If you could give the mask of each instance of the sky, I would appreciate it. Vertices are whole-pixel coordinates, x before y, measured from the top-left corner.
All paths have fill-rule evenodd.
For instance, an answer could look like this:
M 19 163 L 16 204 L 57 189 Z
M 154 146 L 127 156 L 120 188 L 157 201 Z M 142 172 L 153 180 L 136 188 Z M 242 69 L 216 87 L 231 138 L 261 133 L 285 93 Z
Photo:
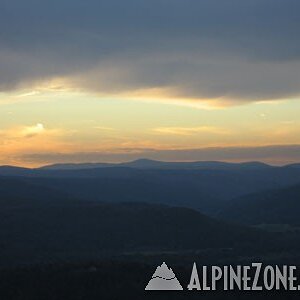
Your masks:
M 233 162 L 257 160 L 277 165 L 300 162 L 300 39 L 300 19 L 298 15 L 300 4 L 298 0 L 112 0 L 47 0 L 0 0 L 0 164 L 33 167 L 60 162 L 119 162 L 142 158 L 148 158 L 169 161 L 219 160 Z

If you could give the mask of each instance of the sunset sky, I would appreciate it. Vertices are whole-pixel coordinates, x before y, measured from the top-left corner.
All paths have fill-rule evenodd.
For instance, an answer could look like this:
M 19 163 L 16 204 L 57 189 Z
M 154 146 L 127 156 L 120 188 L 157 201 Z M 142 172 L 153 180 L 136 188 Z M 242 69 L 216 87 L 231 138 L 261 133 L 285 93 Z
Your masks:
M 91 0 L 15 1 L 1 0 L 0 5 L 0 164 L 7 164 L 32 167 L 59 162 L 117 162 L 146 158 L 174 161 L 212 160 L 235 161 L 258 160 L 273 164 L 300 162 L 300 33 L 300 2 L 296 0 L 125 0 Z

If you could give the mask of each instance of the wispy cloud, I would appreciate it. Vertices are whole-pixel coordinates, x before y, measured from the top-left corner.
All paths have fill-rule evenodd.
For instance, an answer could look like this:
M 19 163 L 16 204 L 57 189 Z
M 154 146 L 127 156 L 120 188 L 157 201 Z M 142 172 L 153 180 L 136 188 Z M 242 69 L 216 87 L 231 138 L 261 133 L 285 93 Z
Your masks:
M 37 95 L 41 94 L 39 93 L 41 92 L 37 91 L 33 90 L 35 91 L 31 91 L 19 94 L 15 97 L 20 98 L 22 98 L 29 97 Z
M 25 137 L 33 137 L 40 134 L 43 134 L 46 130 L 43 124 L 41 123 L 39 123 L 33 126 L 27 126 L 20 130 L 20 134 Z
M 0 131 L 0 134 L 5 141 L 5 139 L 10 140 L 16 140 L 26 138 L 32 138 L 40 136 L 48 137 L 55 137 L 64 135 L 64 130 L 55 128 L 46 128 L 43 123 L 38 123 L 34 125 L 24 126 L 16 126 L 11 128 L 5 129 Z
M 101 126 L 96 126 L 92 128 L 102 131 L 115 131 L 116 129 L 111 127 Z
M 0 130 L 0 136 L 2 140 L 3 143 L 8 144 L 14 143 L 14 144 L 18 142 L 22 143 L 22 140 L 27 139 L 31 139 L 40 138 L 47 139 L 51 140 L 51 138 L 60 137 L 64 136 L 66 133 L 64 130 L 56 128 L 47 128 L 41 123 L 36 123 L 38 124 L 27 126 L 16 126 L 11 128 Z
M 153 131 L 159 134 L 170 135 L 179 135 L 188 136 L 206 133 L 204 134 L 224 135 L 228 134 L 231 132 L 229 130 L 222 128 L 210 126 L 200 126 L 196 127 L 164 127 L 154 128 Z
M 21 126 L 17 126 L 5 129 L 0 130 L 0 164 L 12 164 L 19 165 L 24 163 L 18 159 L 19 155 L 28 153 L 37 152 L 41 153 L 46 151 L 55 152 L 59 151 L 62 149 L 71 150 L 67 142 L 64 141 L 64 138 L 69 135 L 69 132 L 61 129 L 55 128 L 48 128 L 42 123 L 38 123 L 34 125 Z

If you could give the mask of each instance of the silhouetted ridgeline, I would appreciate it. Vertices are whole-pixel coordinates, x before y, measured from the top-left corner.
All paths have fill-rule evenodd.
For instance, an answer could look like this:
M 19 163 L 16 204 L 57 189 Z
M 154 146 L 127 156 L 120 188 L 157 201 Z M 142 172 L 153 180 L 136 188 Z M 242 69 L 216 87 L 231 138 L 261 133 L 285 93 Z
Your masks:
M 57 193 L 67 195 L 72 198 L 78 198 L 86 200 L 106 202 L 143 202 L 168 204 L 193 208 L 212 215 L 216 215 L 227 201 L 253 193 L 286 187 L 300 183 L 300 169 L 295 165 L 283 167 L 273 167 L 259 163 L 234 164 L 211 162 L 183 163 L 169 163 L 146 161 L 142 160 L 125 164 L 93 168 L 94 164 L 89 165 L 89 169 L 84 165 L 76 165 L 73 170 L 73 165 L 57 170 L 58 166 L 39 169 L 29 169 L 9 167 L 0 167 L 0 175 L 8 177 L 22 177 L 23 184 L 27 183 L 41 188 L 54 189 Z M 28 193 L 24 189 L 24 195 Z
M 118 254 L 134 252 L 160 252 L 165 251 L 178 252 L 212 248 L 257 247 L 258 244 L 268 248 L 267 240 L 272 241 L 272 236 L 259 231 L 225 223 L 207 217 L 198 212 L 185 208 L 176 208 L 157 205 L 133 204 L 94 204 L 86 203 L 50 205 L 47 201 L 45 205 L 17 205 L 0 209 L 0 239 L 2 243 L 0 250 L 0 265 L 22 263 L 42 262 L 56 260 L 95 258 L 110 254 Z

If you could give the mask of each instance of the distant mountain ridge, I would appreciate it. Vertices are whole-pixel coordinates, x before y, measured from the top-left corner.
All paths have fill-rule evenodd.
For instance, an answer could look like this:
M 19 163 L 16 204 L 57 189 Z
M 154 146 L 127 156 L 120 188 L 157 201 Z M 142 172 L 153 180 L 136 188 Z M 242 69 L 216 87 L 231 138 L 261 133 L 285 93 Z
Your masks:
M 71 164 L 73 163 L 65 164 L 59 164 L 47 165 L 38 169 L 55 170 L 63 170 L 86 169 L 96 168 L 113 167 L 126 167 L 142 169 L 152 168 L 157 169 L 221 169 L 237 169 L 242 168 L 249 169 L 268 168 L 273 166 L 271 166 L 261 162 L 250 162 L 234 163 L 214 161 L 206 161 L 184 162 L 169 162 L 161 161 L 146 159 L 140 159 L 132 161 L 123 163 L 85 163 Z
M 250 161 L 233 163 L 220 161 L 201 161 L 183 162 L 162 161 L 147 159 L 140 159 L 132 161 L 119 163 L 64 163 L 51 164 L 36 168 L 30 168 L 6 165 L 0 166 L 0 175 L 26 175 L 31 172 L 44 171 L 63 171 L 82 170 L 108 168 L 123 168 L 146 169 L 164 169 L 175 170 L 179 169 L 196 170 L 246 170 L 254 170 L 276 168 L 289 168 L 300 169 L 300 163 L 296 163 L 279 166 L 275 166 L 257 161 Z
M 116 164 L 111 167 L 103 166 L 98 168 L 52 169 L 42 168 L 30 169 L 7 166 L 0 167 L 0 188 L 2 184 L 1 179 L 6 177 L 20 179 L 27 183 L 54 190 L 58 193 L 66 194 L 73 198 L 91 201 L 114 203 L 119 202 L 137 202 L 156 203 L 193 208 L 207 214 L 215 215 L 227 201 L 253 193 L 292 186 L 300 183 L 300 168 L 293 166 L 274 167 L 254 162 L 236 164 L 216 162 L 170 163 L 147 160 L 139 160 L 124 164 Z M 19 186 L 18 180 L 11 189 L 17 191 Z M 23 194 L 30 195 L 31 191 L 29 187 Z M 47 192 L 44 196 L 49 198 Z

